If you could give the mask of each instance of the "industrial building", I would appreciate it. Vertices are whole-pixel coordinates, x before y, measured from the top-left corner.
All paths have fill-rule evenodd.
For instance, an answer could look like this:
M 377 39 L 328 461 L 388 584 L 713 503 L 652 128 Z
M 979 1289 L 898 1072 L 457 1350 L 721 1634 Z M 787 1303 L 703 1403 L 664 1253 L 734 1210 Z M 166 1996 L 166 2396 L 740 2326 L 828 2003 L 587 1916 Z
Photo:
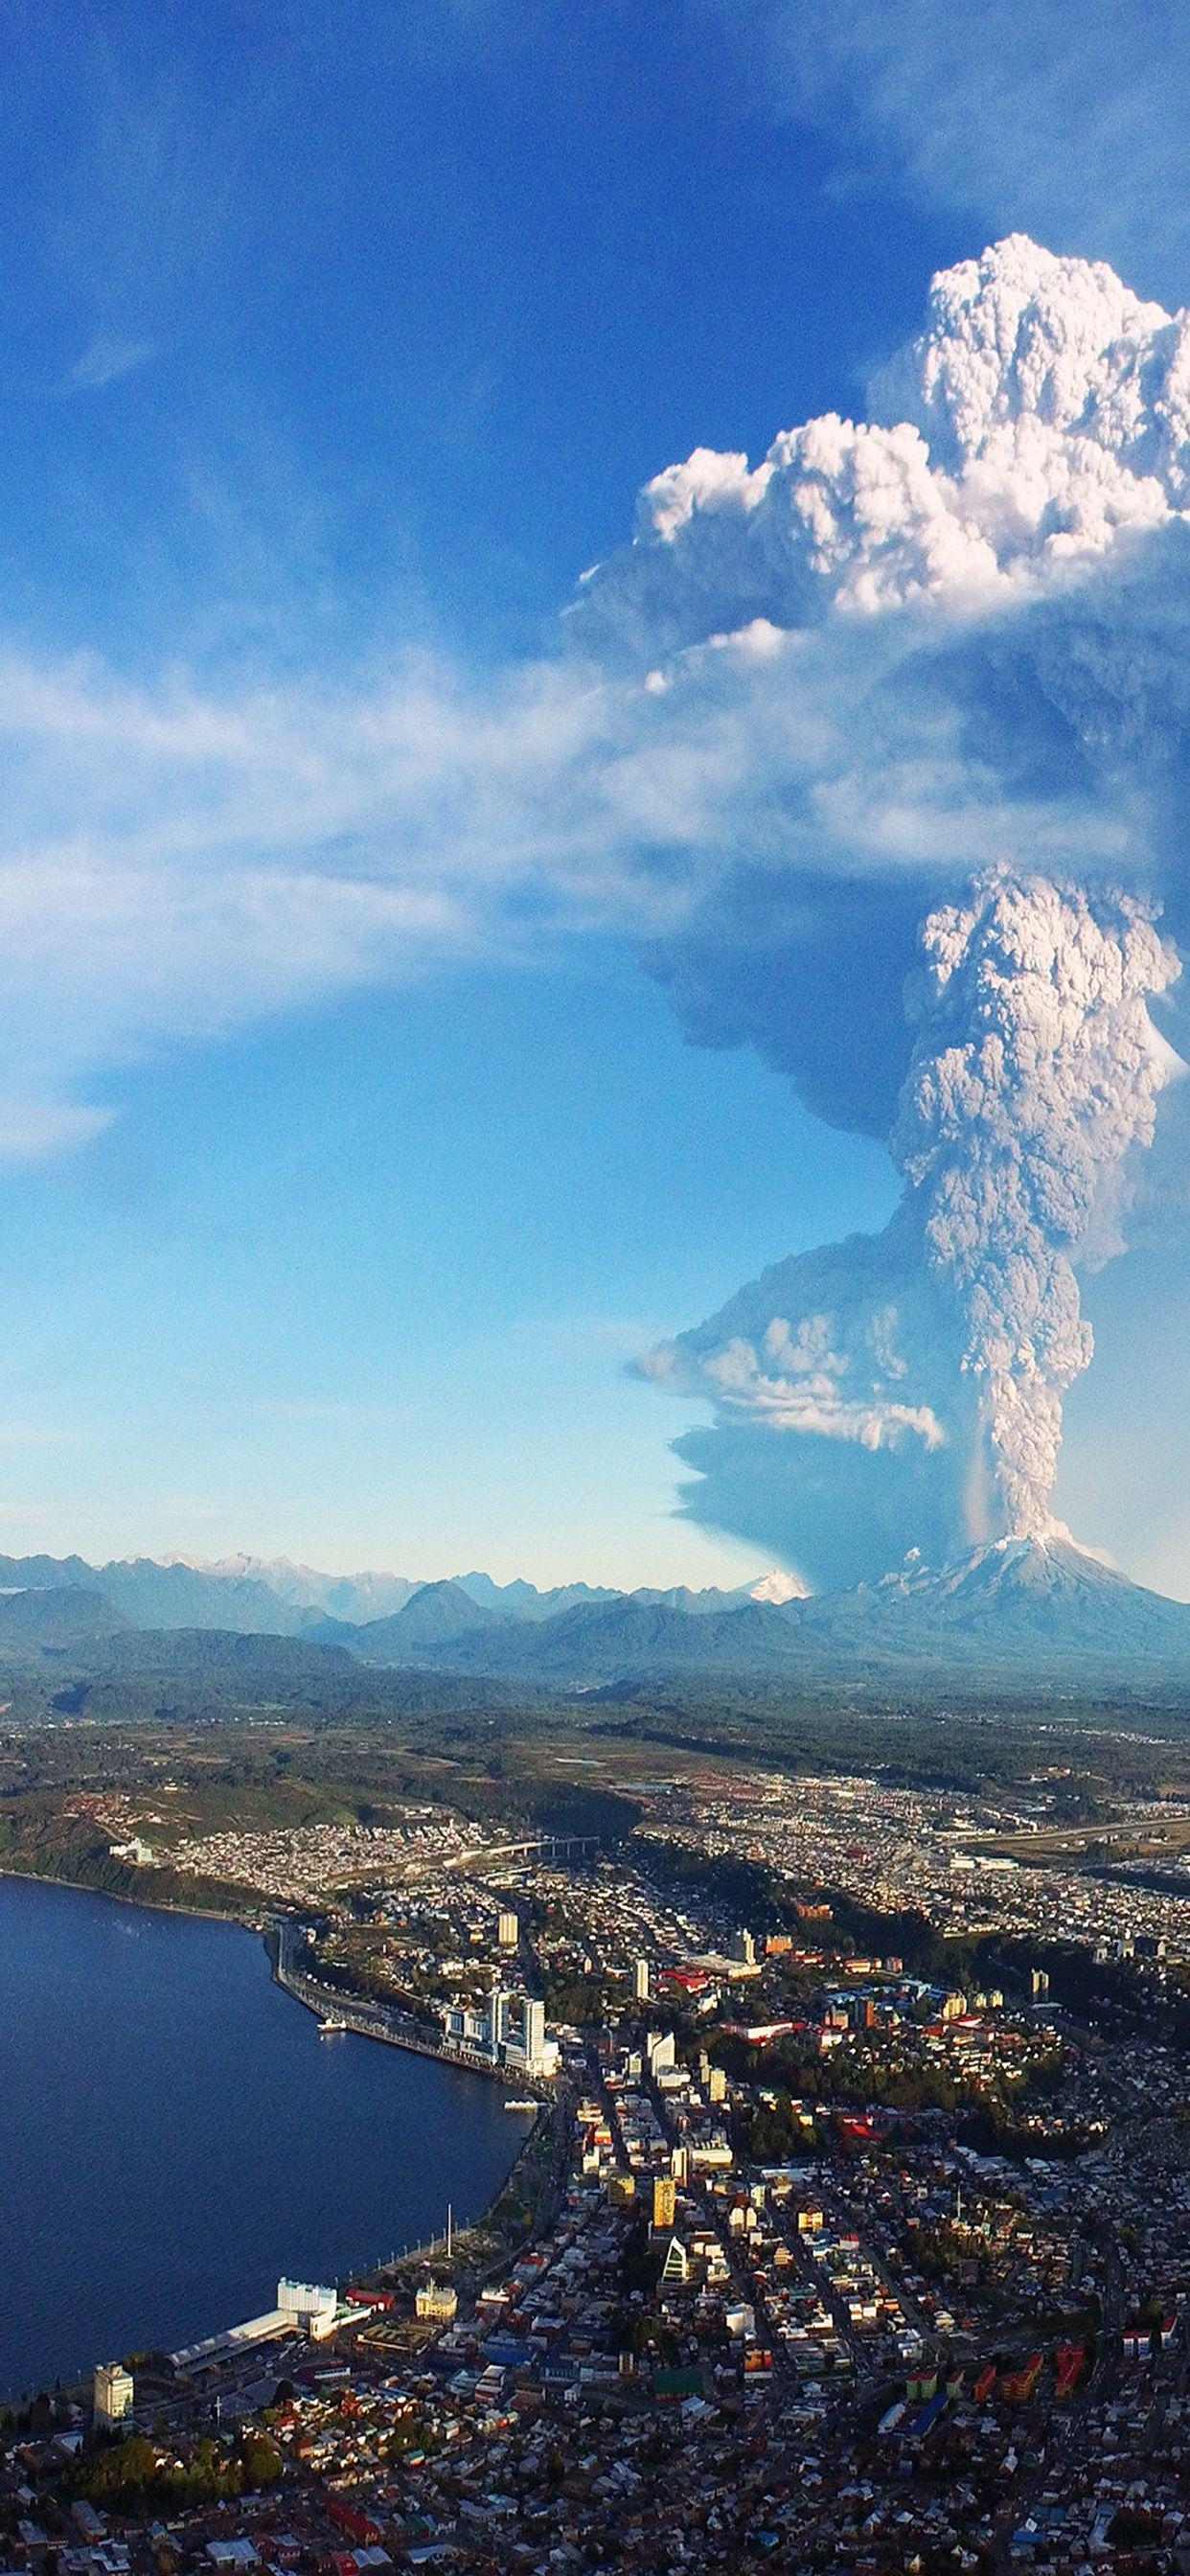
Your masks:
M 277 2307 L 169 2356 L 174 2368 L 189 2371 L 291 2334 L 302 2334 L 316 2341 L 328 2337 L 347 2314 L 357 2325 L 365 2311 L 356 2303 L 349 2311 L 341 2308 L 335 2287 L 301 2283 L 282 2277 L 277 2286 Z

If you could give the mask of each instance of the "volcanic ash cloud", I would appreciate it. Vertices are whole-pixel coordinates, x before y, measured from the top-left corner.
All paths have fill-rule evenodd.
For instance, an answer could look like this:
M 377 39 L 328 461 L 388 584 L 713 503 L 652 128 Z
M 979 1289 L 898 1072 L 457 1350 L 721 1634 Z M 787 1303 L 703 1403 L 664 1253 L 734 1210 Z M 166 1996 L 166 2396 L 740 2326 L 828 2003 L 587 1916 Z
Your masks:
M 1174 981 L 1178 963 L 1137 901 L 1088 894 L 1035 878 L 995 880 L 931 914 L 922 930 L 924 969 L 910 990 L 909 1011 L 919 1031 L 891 1145 L 909 1185 L 926 1261 L 953 1289 L 964 1319 L 963 1365 L 979 1387 L 979 1422 L 990 1472 L 992 1525 L 998 1535 L 1041 1535 L 1050 1527 L 1064 1392 L 1092 1357 L 1092 1330 L 1082 1317 L 1074 1260 L 1097 1237 L 1104 1244 L 1125 1155 L 1152 1140 L 1156 1096 L 1174 1061 L 1148 1018 L 1147 999 Z
M 948 1450 L 950 1538 L 1043 1535 L 1050 1530 L 1064 1392 L 1092 1357 L 1091 1329 L 1082 1316 L 1075 1264 L 1118 1248 L 1117 1216 L 1129 1150 L 1151 1142 L 1158 1091 L 1178 1062 L 1150 1022 L 1146 1001 L 1174 981 L 1178 962 L 1140 901 L 998 872 L 926 918 L 920 934 L 922 962 L 905 999 L 916 1037 L 890 1145 L 907 1183 L 901 1205 L 882 1237 L 861 1236 L 774 1267 L 707 1323 L 654 1351 L 642 1365 L 657 1382 L 713 1400 L 721 1422 L 893 1454 L 918 1451 L 918 1463 Z M 696 1435 L 684 1452 L 701 1467 L 716 1464 Z
M 783 1262 L 643 1364 L 653 1378 L 712 1402 L 716 1425 L 677 1444 L 705 1481 L 687 1497 L 691 1515 L 783 1548 L 820 1581 L 879 1571 L 911 1546 L 1049 1530 L 1065 1393 L 1092 1356 L 1077 1274 L 1113 1253 L 1161 1088 L 1179 1063 L 1148 1010 L 1173 984 L 1190 918 L 1185 782 L 1190 764 L 1190 317 L 1139 301 L 1105 266 L 1056 257 L 1016 236 L 933 280 L 926 331 L 876 379 L 867 423 L 827 418 L 781 434 L 760 466 L 699 451 L 645 488 L 634 543 L 593 576 L 577 624 L 627 661 L 654 653 L 654 685 L 677 693 L 714 658 L 752 671 L 731 705 L 749 705 L 770 795 L 693 914 L 653 959 L 690 1034 L 710 1044 L 752 1042 L 828 1120 L 884 1139 L 906 1187 L 887 1231 Z M 866 1459 L 879 1527 L 863 1532 Z

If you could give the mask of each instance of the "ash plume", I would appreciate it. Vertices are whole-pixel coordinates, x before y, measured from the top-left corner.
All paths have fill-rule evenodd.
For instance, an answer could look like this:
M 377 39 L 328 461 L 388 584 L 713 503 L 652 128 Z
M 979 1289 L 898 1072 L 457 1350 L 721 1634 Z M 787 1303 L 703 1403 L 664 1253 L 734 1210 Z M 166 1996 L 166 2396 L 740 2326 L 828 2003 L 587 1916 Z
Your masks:
M 1142 302 L 1103 265 L 1054 257 L 1018 235 L 933 280 L 926 330 L 873 383 L 868 421 L 827 418 L 781 434 L 760 465 L 699 451 L 645 487 L 634 543 L 594 575 L 579 613 L 606 656 L 656 656 L 655 689 L 704 686 L 713 661 L 752 673 L 721 699 L 748 728 L 770 801 L 756 800 L 742 848 L 652 956 L 687 1030 L 701 1043 L 753 1043 L 829 1121 L 883 1139 L 906 1187 L 886 1231 L 783 1262 L 642 1363 L 649 1376 L 712 1405 L 714 1422 L 675 1444 L 701 1480 L 686 1493 L 691 1518 L 759 1535 L 820 1582 L 883 1571 L 911 1542 L 952 1549 L 974 1538 L 1051 1532 L 1064 1396 L 1093 1354 L 1078 1278 L 1117 1251 L 1161 1092 L 1180 1060 L 1149 1013 L 1173 987 L 1190 920 L 1185 784 L 1190 768 L 1190 316 Z M 878 1534 L 856 1536 L 864 1459 L 880 1494 Z
M 723 1460 L 738 1476 L 741 1428 L 748 1429 L 751 1470 L 763 1489 L 766 1464 L 755 1435 L 773 1431 L 880 1457 L 883 1484 L 937 1543 L 1051 1533 L 1063 1394 L 1092 1358 L 1092 1330 L 1082 1314 L 1077 1269 L 1117 1251 L 1129 1153 L 1151 1143 L 1158 1094 L 1179 1063 L 1152 1023 L 1146 1003 L 1175 981 L 1179 963 L 1142 900 L 996 870 L 921 924 L 919 966 L 904 999 L 915 1042 L 888 1146 L 906 1181 L 900 1208 L 880 1237 L 861 1236 L 773 1267 L 705 1324 L 650 1353 L 640 1366 L 656 1383 L 713 1400 L 721 1429 L 679 1442 L 679 1453 L 713 1478 Z M 799 1523 L 786 1472 L 777 1475 L 790 1550 L 815 1573 L 838 1574 L 832 1540 Z M 812 1481 L 815 1509 L 823 1510 L 821 1461 Z M 854 1504 L 855 1468 L 842 1480 Z
M 989 1518 L 994 1535 L 1042 1536 L 1050 1529 L 1064 1393 L 1092 1356 L 1092 1329 L 1082 1316 L 1074 1260 L 1110 1216 L 1110 1197 L 1128 1151 L 1151 1143 L 1157 1094 L 1172 1066 L 1145 1007 L 1178 974 L 1177 960 L 1138 901 L 1087 894 L 1043 879 L 992 878 L 964 900 L 933 911 L 920 933 L 924 964 L 908 1002 L 918 1033 L 891 1147 L 913 1193 L 927 1262 L 952 1284 L 966 1322 L 962 1367 L 977 1381 L 984 1455 L 975 1454 L 974 1504 L 985 1462 L 990 1475 Z

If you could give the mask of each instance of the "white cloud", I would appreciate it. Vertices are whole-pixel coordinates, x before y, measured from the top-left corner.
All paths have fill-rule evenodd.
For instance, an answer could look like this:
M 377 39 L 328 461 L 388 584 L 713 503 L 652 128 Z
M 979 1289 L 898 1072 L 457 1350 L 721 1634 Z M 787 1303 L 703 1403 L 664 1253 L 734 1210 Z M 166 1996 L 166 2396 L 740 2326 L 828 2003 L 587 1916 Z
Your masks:
M 0 1094 L 0 1157 L 15 1164 L 33 1163 L 80 1148 L 94 1140 L 111 1123 L 115 1112 L 106 1107 L 78 1103 L 51 1096 L 28 1099 Z
M 1164 526 L 1190 499 L 1190 318 L 1137 299 L 1106 266 L 1055 256 L 1018 234 L 934 279 L 926 329 L 874 382 L 871 420 L 857 423 L 830 414 L 778 435 L 760 465 L 702 450 L 657 475 L 640 494 L 634 545 L 588 576 L 575 623 L 607 649 L 691 645 L 731 628 L 761 633 L 817 625 L 827 613 L 869 616 L 931 602 L 967 616 L 1020 605 L 1111 552 L 1127 534 Z

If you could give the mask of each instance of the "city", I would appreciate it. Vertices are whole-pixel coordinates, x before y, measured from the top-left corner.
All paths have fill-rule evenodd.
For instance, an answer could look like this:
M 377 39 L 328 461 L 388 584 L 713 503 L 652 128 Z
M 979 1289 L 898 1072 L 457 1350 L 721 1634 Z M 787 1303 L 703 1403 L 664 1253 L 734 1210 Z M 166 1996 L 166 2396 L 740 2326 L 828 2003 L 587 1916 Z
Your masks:
M 508 1833 L 422 1803 L 369 1826 L 178 1836 L 169 1858 L 262 1895 L 275 1971 L 333 2044 L 342 2029 L 452 2057 L 503 2084 L 526 2129 L 493 2210 L 376 2270 L 322 2288 L 281 2281 L 274 2308 L 176 2355 L 104 2356 L 92 2389 L 29 2404 L 9 2421 L 1 2499 L 14 2565 L 91 2576 L 244 2566 L 345 2576 L 396 2566 L 575 2568 L 1001 2569 L 1184 2568 L 1190 2543 L 1182 2478 L 1190 2393 L 1190 2164 L 1184 2076 L 1190 1961 L 1185 1893 L 1190 1804 L 1169 1793 L 1127 1798 L 1089 1834 L 1061 1821 L 1064 1766 L 980 1796 L 686 1759 L 636 1785 L 642 1813 L 626 1842 Z M 147 1894 L 170 1830 L 166 1800 L 125 1794 L 106 1810 Z M 1128 1855 L 1105 1881 L 1087 1843 Z M 1161 1853 L 1152 1886 L 1137 1851 Z

